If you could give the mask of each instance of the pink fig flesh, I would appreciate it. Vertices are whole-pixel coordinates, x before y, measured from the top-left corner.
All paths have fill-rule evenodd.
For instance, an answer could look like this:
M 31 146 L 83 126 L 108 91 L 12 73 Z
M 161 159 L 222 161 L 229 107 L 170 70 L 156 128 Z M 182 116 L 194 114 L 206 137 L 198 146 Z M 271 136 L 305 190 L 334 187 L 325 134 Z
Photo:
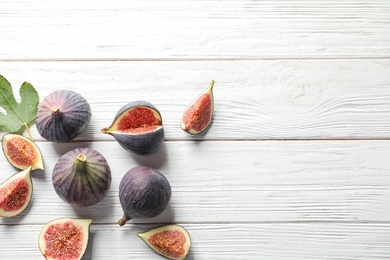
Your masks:
M 32 183 L 30 174 L 31 170 L 31 166 L 25 170 L 20 172 L 13 175 L 0 186 L 0 217 L 13 217 L 21 213 L 28 205 L 31 199 L 32 195 Z
M 214 81 L 212 81 L 208 89 L 195 99 L 186 109 L 183 115 L 181 123 L 181 128 L 185 131 L 191 134 L 198 134 L 204 131 L 209 125 L 213 116 L 214 108 L 214 102 L 213 91 Z
M 46 259 L 61 260 L 76 260 L 81 259 L 84 254 L 85 253 L 89 238 L 89 230 L 92 219 L 83 219 L 61 218 L 52 221 L 45 225 L 40 233 L 38 242 L 40 250 Z
M 185 259 L 190 249 L 191 244 L 191 240 L 189 234 L 186 229 L 181 226 L 172 224 L 151 229 L 146 232 L 137 234 L 147 245 L 157 253 L 162 255 L 170 259 L 179 260 Z
M 24 170 L 31 166 L 32 168 L 31 170 L 39 169 L 43 170 L 44 168 L 43 163 L 42 156 L 39 149 L 36 144 L 29 139 L 21 135 L 15 134 L 5 134 L 2 139 L 2 148 L 5 156 L 11 165 L 19 169 Z

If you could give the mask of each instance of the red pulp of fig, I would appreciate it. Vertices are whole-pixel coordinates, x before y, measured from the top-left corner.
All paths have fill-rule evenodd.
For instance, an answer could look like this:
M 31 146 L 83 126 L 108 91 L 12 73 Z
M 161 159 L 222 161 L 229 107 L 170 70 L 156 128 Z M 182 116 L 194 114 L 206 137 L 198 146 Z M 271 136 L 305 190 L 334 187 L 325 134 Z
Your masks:
M 185 254 L 186 252 L 184 248 L 184 246 L 186 242 L 186 238 L 183 234 L 183 233 L 177 230 L 165 230 L 163 231 L 155 234 L 148 238 L 148 241 L 156 247 L 157 247 L 160 252 L 164 255 L 175 258 L 177 258 Z
M 28 184 L 25 180 L 21 179 L 16 179 L 18 180 L 13 181 L 7 185 L 2 188 L 4 189 L 0 189 L 0 208 L 2 208 L 7 211 L 13 211 L 17 210 L 23 206 L 26 202 L 29 192 L 29 188 Z
M 184 125 L 185 123 L 186 129 L 184 130 L 190 130 L 190 128 L 198 132 L 202 131 L 205 127 L 206 128 L 210 120 L 212 110 L 211 107 L 211 100 L 210 95 L 205 93 L 206 94 L 201 95 L 197 101 L 188 108 L 187 113 L 184 115 L 183 120 Z
M 135 107 L 127 112 L 127 113 L 118 123 L 118 130 L 123 132 L 130 133 L 143 133 L 149 131 L 153 131 L 161 126 L 161 120 L 155 116 L 153 112 L 150 108 L 140 107 Z
M 78 259 L 81 257 L 80 253 L 83 246 L 83 237 L 84 235 L 82 227 L 76 225 L 70 222 L 61 223 L 55 224 L 49 227 L 44 236 L 45 241 L 46 239 L 47 246 L 44 254 L 46 258 L 52 258 L 60 260 Z M 50 248 L 55 249 L 55 250 L 50 251 Z
M 25 140 L 21 138 L 11 138 L 7 143 L 7 148 L 9 152 L 9 156 L 19 165 L 28 166 L 34 165 L 34 164 L 38 159 L 35 149 Z

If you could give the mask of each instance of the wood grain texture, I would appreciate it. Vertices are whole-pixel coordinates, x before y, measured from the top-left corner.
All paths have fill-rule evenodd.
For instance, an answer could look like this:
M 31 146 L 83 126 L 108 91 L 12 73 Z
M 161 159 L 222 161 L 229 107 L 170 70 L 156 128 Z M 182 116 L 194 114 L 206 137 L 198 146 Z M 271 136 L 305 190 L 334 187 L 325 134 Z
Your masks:
M 1 1 L 0 6 L 0 40 L 1 60 L 72 59 L 237 59 L 291 58 L 390 57 L 390 2 L 386 0 L 366 1 L 345 0 L 341 1 L 305 1 L 297 0 L 275 1 L 161 1 L 154 0 L 148 1 L 77 1 L 53 2 L 42 0 L 31 3 L 24 1 Z
M 390 231 L 390 224 L 377 224 L 319 223 L 309 224 L 305 223 L 263 224 L 253 224 L 249 225 L 237 224 L 187 224 L 177 223 L 182 225 L 191 233 L 192 247 L 186 260 L 227 259 L 291 259 L 295 260 L 308 259 L 330 259 L 335 260 L 354 259 L 358 260 L 369 259 L 388 259 L 390 255 L 390 239 L 388 235 Z M 133 225 L 122 227 L 111 225 L 100 225 L 92 224 L 90 241 L 84 259 L 134 259 L 159 260 L 164 259 L 150 250 L 145 244 L 135 234 L 147 230 L 157 225 Z M 14 259 L 42 259 L 37 243 L 37 238 L 43 225 L 19 225 L 0 228 L 0 236 L 8 238 L 2 240 L 0 252 L 5 260 Z
M 130 168 L 140 165 L 144 165 L 160 170 L 170 181 L 172 188 L 172 198 L 166 211 L 158 218 L 143 220 L 131 220 L 136 223 L 157 223 L 172 222 L 205 223 L 209 222 L 222 223 L 230 222 L 241 223 L 308 221 L 390 221 L 387 208 L 390 201 L 390 162 L 386 160 L 390 148 L 389 143 L 378 141 L 344 141 L 240 142 L 235 141 L 227 142 L 166 142 L 156 154 L 145 157 L 131 155 L 114 142 L 102 142 L 84 143 L 83 145 L 100 151 L 106 158 L 112 169 L 112 181 L 111 188 L 107 196 L 102 202 L 87 208 L 73 207 L 63 202 L 54 191 L 51 180 L 52 169 L 60 156 L 71 149 L 78 147 L 80 143 L 56 145 L 44 142 L 38 144 L 43 153 L 46 172 L 38 171 L 33 173 L 34 192 L 32 203 L 20 217 L 9 219 L 0 219 L 0 224 L 41 224 L 58 217 L 67 216 L 93 218 L 96 223 L 115 224 L 123 214 L 118 197 L 119 183 L 122 177 Z M 2 157 L 0 166 L 3 170 L 1 182 L 16 171 Z
M 163 259 L 151 251 L 135 234 L 165 223 L 179 223 L 189 230 L 193 243 L 188 260 L 263 259 L 322 259 L 341 260 L 390 259 L 390 133 L 390 0 L 344 0 L 340 1 L 310 0 L 257 1 L 245 0 L 177 0 L 49 1 L 0 1 L 0 74 L 11 80 L 15 94 L 23 81 L 30 81 L 39 92 L 41 100 L 55 89 L 76 90 L 90 102 L 93 114 L 91 123 L 85 132 L 72 143 L 54 144 L 42 139 L 32 124 L 32 134 L 42 152 L 46 170 L 33 172 L 34 193 L 31 204 L 21 215 L 10 219 L 0 218 L 0 259 L 42 259 L 37 243 L 38 233 L 47 222 L 60 217 L 86 217 L 95 219 L 91 229 L 91 239 L 84 259 Z M 71 207 L 58 197 L 51 184 L 51 172 L 59 157 L 75 147 L 90 147 L 99 151 L 107 158 L 112 170 L 113 181 L 107 197 L 97 205 L 87 208 Z M 162 114 L 166 134 L 164 143 L 159 151 L 149 156 L 137 156 L 126 152 L 110 136 L 102 134 L 100 129 L 109 125 L 120 107 L 133 100 L 147 100 L 157 106 Z M 122 228 L 116 223 L 123 213 L 118 198 L 119 182 L 126 171 L 137 165 L 145 165 L 158 169 L 166 175 L 172 186 L 172 198 L 166 210 L 155 219 L 133 220 Z M 191 136 L 180 129 L 180 120 L 185 107 L 208 86 L 211 80 L 215 80 L 215 117 L 209 130 L 200 136 Z M 0 152 L 0 183 L 16 172 Z
M 146 100 L 154 104 L 162 113 L 166 140 L 251 139 L 362 139 L 367 138 L 386 139 L 390 138 L 390 60 L 295 60 L 293 61 L 247 61 L 133 62 L 0 62 L 0 71 L 13 85 L 16 93 L 23 81 L 30 81 L 38 91 L 42 99 L 56 89 L 70 89 L 79 92 L 90 102 L 93 114 L 90 126 L 77 140 L 82 141 L 104 140 L 111 141 L 112 137 L 101 133 L 101 129 L 110 125 L 117 111 L 128 102 L 136 100 Z M 214 89 L 215 99 L 215 115 L 211 126 L 205 134 L 198 136 L 191 136 L 180 129 L 180 122 L 183 112 L 193 99 L 207 88 L 213 78 L 216 82 Z M 33 127 L 34 138 L 41 140 L 39 135 Z

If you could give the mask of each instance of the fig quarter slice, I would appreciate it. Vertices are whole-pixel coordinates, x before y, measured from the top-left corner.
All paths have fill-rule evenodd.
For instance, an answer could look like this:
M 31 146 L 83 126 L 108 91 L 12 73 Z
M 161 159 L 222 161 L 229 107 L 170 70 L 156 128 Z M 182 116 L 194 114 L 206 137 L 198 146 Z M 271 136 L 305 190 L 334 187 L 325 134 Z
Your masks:
M 208 89 L 199 95 L 186 109 L 182 117 L 181 124 L 181 128 L 185 131 L 191 134 L 198 134 L 204 131 L 209 125 L 213 116 L 214 109 L 214 105 L 213 88 L 215 82 L 212 80 L 210 85 Z
M 39 235 L 38 242 L 41 253 L 45 256 L 46 259 L 57 260 L 76 260 L 81 259 L 85 252 L 88 244 L 90 226 L 93 219 L 61 218 L 52 221 L 46 224 L 41 231 Z
M 38 147 L 34 142 L 27 138 L 21 135 L 15 134 L 5 134 L 2 138 L 2 149 L 5 156 L 11 165 L 21 170 L 24 170 L 31 166 L 32 168 L 31 170 L 39 169 L 43 170 L 44 168 L 42 157 L 41 153 Z
M 170 259 L 177 260 L 183 260 L 186 258 L 191 246 L 191 240 L 189 234 L 186 229 L 181 226 L 173 224 L 169 224 L 171 225 L 167 225 L 155 228 L 143 233 L 142 232 L 137 234 L 147 245 L 157 253 L 162 255 Z
M 31 166 L 26 169 L 13 175 L 3 183 L 0 187 L 0 217 L 13 217 L 21 213 L 28 205 L 31 199 L 32 195 L 32 183 L 30 174 L 31 170 Z

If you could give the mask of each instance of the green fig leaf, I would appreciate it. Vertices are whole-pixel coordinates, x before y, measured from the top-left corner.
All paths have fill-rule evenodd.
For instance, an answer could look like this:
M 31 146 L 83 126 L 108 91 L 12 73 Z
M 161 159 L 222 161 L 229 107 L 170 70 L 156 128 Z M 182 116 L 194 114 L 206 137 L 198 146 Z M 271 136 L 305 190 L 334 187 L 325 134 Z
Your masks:
M 19 92 L 21 99 L 20 103 L 17 102 L 13 94 L 12 87 L 10 83 L 4 77 L 0 75 L 0 106 L 7 112 L 5 113 L 0 112 L 0 125 L 3 131 L 10 133 L 18 133 L 22 132 L 22 128 L 25 127 L 29 134 L 31 139 L 31 134 L 29 130 L 28 125 L 35 119 L 37 114 L 39 101 L 39 97 L 37 92 L 33 86 L 29 82 L 24 82 L 20 88 Z

